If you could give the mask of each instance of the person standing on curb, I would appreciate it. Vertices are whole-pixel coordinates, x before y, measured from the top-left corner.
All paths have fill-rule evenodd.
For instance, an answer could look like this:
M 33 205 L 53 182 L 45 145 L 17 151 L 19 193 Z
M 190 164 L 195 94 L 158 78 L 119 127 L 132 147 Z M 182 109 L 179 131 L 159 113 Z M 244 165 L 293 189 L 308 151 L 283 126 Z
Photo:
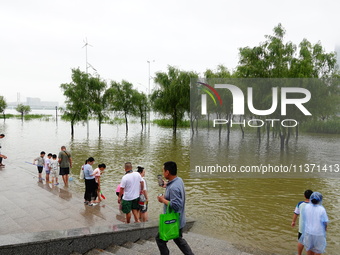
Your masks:
M 60 171 L 59 175 L 61 175 L 64 182 L 64 184 L 67 188 L 69 178 L 68 176 L 70 172 L 70 168 L 72 168 L 72 161 L 71 154 L 67 151 L 65 146 L 61 146 L 61 150 L 59 153 L 58 158 L 58 162 L 60 166 Z
M 0 158 L 0 167 L 4 167 L 6 165 L 2 164 L 3 157 L 4 158 L 6 159 L 7 157 L 6 156 L 1 154 L 1 152 L 0 153 L 0 155 L 2 155 Z M 0 139 L 3 139 L 5 136 L 5 134 L 0 134 Z M 1 143 L 0 145 L 0 151 L 1 151 Z
M 95 178 L 93 171 L 92 165 L 93 165 L 95 161 L 93 157 L 89 157 L 87 161 L 87 163 L 84 167 L 85 185 L 85 192 L 84 196 L 85 202 L 83 203 L 90 206 L 94 206 L 98 204 L 96 202 L 95 204 L 96 197 L 97 199 L 97 194 Z
M 40 156 L 34 159 L 33 161 L 33 165 L 35 165 L 35 162 L 37 162 L 37 166 L 38 174 L 38 180 L 39 182 L 43 182 L 44 178 L 43 180 L 42 175 L 43 168 L 45 164 L 45 160 L 44 158 L 46 153 L 43 151 L 41 151 Z
M 183 180 L 177 176 L 177 165 L 174 161 L 169 161 L 164 163 L 163 168 L 163 175 L 168 181 L 166 186 L 165 195 L 159 196 L 157 198 L 159 202 L 164 204 L 164 214 L 168 205 L 170 202 L 170 206 L 176 213 L 180 213 L 180 234 L 179 238 L 174 239 L 174 241 L 181 251 L 186 255 L 193 255 L 192 251 L 186 240 L 182 238 L 183 229 L 186 223 L 185 210 L 185 192 Z M 161 255 L 169 255 L 169 250 L 167 246 L 167 241 L 160 239 L 158 234 L 155 239 L 159 249 Z

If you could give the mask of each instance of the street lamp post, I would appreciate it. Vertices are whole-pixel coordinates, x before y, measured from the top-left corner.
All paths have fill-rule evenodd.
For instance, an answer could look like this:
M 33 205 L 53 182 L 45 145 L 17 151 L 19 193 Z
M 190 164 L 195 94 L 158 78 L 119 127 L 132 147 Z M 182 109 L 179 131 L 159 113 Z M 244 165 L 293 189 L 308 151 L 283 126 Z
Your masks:
M 150 88 L 151 79 L 150 70 L 151 61 L 149 60 L 147 60 L 148 66 L 148 91 L 149 107 L 149 112 L 148 116 L 149 128 L 150 131 L 150 117 L 151 113 L 150 106 L 151 105 L 150 102 L 151 89 Z M 155 62 L 155 60 L 152 60 L 152 62 Z
M 150 68 L 151 61 L 148 60 L 147 62 L 148 64 L 148 94 L 150 95 L 151 94 L 150 85 L 151 81 Z M 155 62 L 155 60 L 152 60 L 152 62 Z

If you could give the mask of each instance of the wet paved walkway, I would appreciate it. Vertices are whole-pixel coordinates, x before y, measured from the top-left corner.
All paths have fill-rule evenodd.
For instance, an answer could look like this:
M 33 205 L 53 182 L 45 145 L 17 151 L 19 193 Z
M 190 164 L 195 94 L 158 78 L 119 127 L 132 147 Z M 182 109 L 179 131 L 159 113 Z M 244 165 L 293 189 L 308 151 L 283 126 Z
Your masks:
M 118 220 L 120 216 L 119 211 L 111 206 L 106 205 L 104 201 L 99 205 L 93 207 L 84 205 L 82 195 L 77 192 L 72 192 L 70 188 L 65 188 L 61 182 L 57 187 L 51 184 L 41 183 L 37 183 L 37 177 L 30 172 L 22 168 L 11 165 L 7 162 L 6 166 L 0 169 L 0 231 L 0 235 L 37 232 L 52 230 L 62 230 L 103 225 L 121 224 L 122 222 Z

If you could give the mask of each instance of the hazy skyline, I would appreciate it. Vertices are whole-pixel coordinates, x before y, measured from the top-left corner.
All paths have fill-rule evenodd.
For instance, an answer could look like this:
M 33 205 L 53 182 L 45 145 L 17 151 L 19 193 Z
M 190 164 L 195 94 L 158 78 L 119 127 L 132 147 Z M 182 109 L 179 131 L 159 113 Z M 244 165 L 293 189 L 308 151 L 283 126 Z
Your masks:
M 187 1 L 116 1 L 103 0 L 97 2 L 86 0 L 67 1 L 63 0 L 56 2 L 37 0 L 30 1 L 14 0 L 0 3 L 0 16 L 2 36 L 0 43 L 0 74 L 1 94 L 8 102 L 17 101 L 17 93 L 20 93 L 22 103 L 28 97 L 37 97 L 44 101 L 58 101 L 61 105 L 64 100 L 59 84 L 71 82 L 71 68 L 79 68 L 85 72 L 85 39 L 92 46 L 88 46 L 88 62 L 95 68 L 102 79 L 120 81 L 124 79 L 134 84 L 140 91 L 147 92 L 149 65 L 146 61 L 150 60 L 151 77 L 156 71 L 166 71 L 169 64 L 184 70 L 202 73 L 208 68 L 214 69 L 221 63 L 230 69 L 236 68 L 238 60 L 238 47 L 254 46 L 265 40 L 264 35 L 271 35 L 274 27 L 280 22 L 286 30 L 286 41 L 291 41 L 298 45 L 304 37 L 314 44 L 320 41 L 327 52 L 334 51 L 336 45 L 340 40 L 338 13 L 339 1 L 294 1 L 290 0 L 274 5 L 274 1 L 263 0 L 255 1 L 246 0 L 234 2 L 215 0 L 207 2 Z M 89 68 L 89 73 L 94 74 L 93 69 Z

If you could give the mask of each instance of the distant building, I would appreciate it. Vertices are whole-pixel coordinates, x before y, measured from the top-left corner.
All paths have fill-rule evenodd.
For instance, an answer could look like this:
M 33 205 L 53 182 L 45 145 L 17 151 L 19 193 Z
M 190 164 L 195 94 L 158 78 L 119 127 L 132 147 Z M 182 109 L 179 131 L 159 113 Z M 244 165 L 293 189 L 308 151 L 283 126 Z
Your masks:
M 31 109 L 55 109 L 55 107 L 59 107 L 59 103 L 56 101 L 41 101 L 41 99 L 39 98 L 26 97 L 26 102 L 22 102 L 22 104 L 27 105 L 31 107 Z M 9 102 L 8 104 L 7 102 L 8 108 L 14 108 L 20 103 L 16 102 Z

